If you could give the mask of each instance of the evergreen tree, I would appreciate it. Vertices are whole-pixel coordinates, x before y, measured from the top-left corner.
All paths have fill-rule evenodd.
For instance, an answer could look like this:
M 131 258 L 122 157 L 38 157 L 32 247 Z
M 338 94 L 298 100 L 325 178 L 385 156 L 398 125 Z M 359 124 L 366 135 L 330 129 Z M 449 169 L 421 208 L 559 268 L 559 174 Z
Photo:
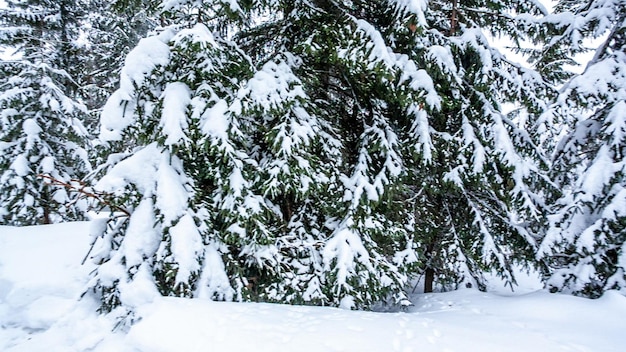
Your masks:
M 206 26 L 177 13 L 194 10 L 193 4 L 180 2 L 177 8 L 165 8 L 171 24 L 141 41 L 127 56 L 120 76 L 120 87 L 108 100 L 102 111 L 100 139 L 109 143 L 121 142 L 125 149 L 111 155 L 100 170 L 104 173 L 95 188 L 112 194 L 108 205 L 123 212 L 113 212 L 103 228 L 101 251 L 94 256 L 100 264 L 91 285 L 103 301 L 102 310 L 109 311 L 120 305 L 131 308 L 142 302 L 137 299 L 157 294 L 232 300 L 235 294 L 225 273 L 221 257 L 226 253 L 226 246 L 214 234 L 216 225 L 209 220 L 217 217 L 213 198 L 216 184 L 228 186 L 235 192 L 246 185 L 242 178 L 251 168 L 248 157 L 241 150 L 237 120 L 225 116 L 237 88 L 234 78 L 248 71 L 248 63 L 238 50 L 227 41 L 215 37 Z M 252 217 L 256 214 L 242 214 Z
M 18 225 L 41 224 L 82 218 L 82 209 L 71 203 L 73 197 L 63 188 L 51 187 L 42 175 L 67 184 L 73 179 L 80 179 L 89 169 L 89 162 L 85 150 L 87 133 L 81 122 L 85 114 L 85 107 L 77 97 L 78 86 L 72 75 L 79 65 L 77 53 L 79 45 L 75 42 L 79 35 L 78 22 L 81 4 L 74 1 L 61 1 L 55 2 L 30 0 L 26 1 L 7 1 L 8 8 L 1 10 L 0 44 L 14 52 L 13 57 L 1 62 L 0 103 L 0 206 L 0 223 Z
M 315 72 L 330 71 L 314 89 L 324 96 L 324 111 L 333 113 L 329 120 L 339 122 L 345 159 L 341 167 L 343 192 L 350 205 L 344 222 L 340 222 L 335 234 L 343 233 L 345 224 L 356 236 L 336 242 L 353 244 L 360 238 L 370 256 L 361 255 L 356 244 L 351 252 L 360 254 L 345 263 L 344 268 L 359 262 L 359 258 L 374 258 L 372 264 L 389 285 L 369 281 L 367 287 L 376 287 L 386 294 L 395 290 L 399 297 L 406 274 L 425 274 L 427 291 L 435 281 L 444 288 L 467 284 L 485 289 L 484 274 L 494 271 L 508 282 L 515 284 L 511 265 L 532 263 L 546 212 L 542 191 L 546 179 L 542 171 L 547 165 L 538 146 L 540 121 L 536 119 L 543 110 L 551 89 L 536 72 L 509 61 L 489 43 L 485 33 L 507 36 L 516 41 L 531 39 L 540 26 L 535 17 L 546 13 L 538 2 L 499 1 L 470 4 L 452 2 L 447 4 L 394 1 L 346 3 L 317 13 L 339 15 L 318 28 L 327 28 L 339 38 L 326 49 L 320 60 Z M 524 115 L 502 113 L 503 103 L 514 103 Z M 306 28 L 301 42 L 309 42 L 314 29 Z M 313 41 L 313 48 L 325 48 Z M 350 272 L 338 266 L 337 272 Z M 327 248 L 336 243 L 330 239 Z
M 531 127 L 548 91 L 538 74 L 510 62 L 490 46 L 482 30 L 508 33 L 515 38 L 525 38 L 521 27 L 535 25 L 527 14 L 541 14 L 538 4 L 522 2 L 488 2 L 480 6 L 426 7 L 426 3 L 401 1 L 231 1 L 168 1 L 161 4 L 164 27 L 132 49 L 121 72 L 120 88 L 108 100 L 102 114 L 101 138 L 109 143 L 123 142 L 127 149 L 109 157 L 96 188 L 112 197 L 107 203 L 116 210 L 105 224 L 96 261 L 100 264 L 91 286 L 102 297 L 105 312 L 121 305 L 131 308 L 155 294 L 242 300 L 256 300 L 366 308 L 379 301 L 408 304 L 405 291 L 411 276 L 430 270 L 441 284 L 471 281 L 483 285 L 482 274 L 494 270 L 512 282 L 511 263 L 531 258 L 544 208 L 534 182 L 541 179 L 535 135 L 525 132 L 523 122 L 502 113 L 500 102 L 518 103 L 528 111 L 527 125 Z M 484 16 L 485 9 L 502 16 Z
M 550 222 L 550 228 L 542 246 L 540 256 L 554 269 L 546 285 L 553 291 L 563 291 L 590 297 L 599 297 L 605 290 L 626 288 L 626 180 L 624 176 L 626 165 L 624 154 L 626 150 L 626 1 L 586 1 L 582 2 L 560 1 L 555 9 L 555 13 L 550 23 L 557 32 L 546 50 L 546 61 L 572 62 L 575 54 L 588 50 L 583 43 L 584 39 L 602 39 L 593 57 L 582 73 L 573 76 L 561 89 L 559 98 L 552 108 L 551 118 L 569 128 L 556 147 L 554 158 L 554 179 L 564 192 L 556 204 L 556 211 Z M 556 67 L 566 75 L 564 67 Z
M 532 265 L 547 211 L 544 199 L 550 187 L 544 172 L 548 164 L 539 147 L 542 122 L 539 118 L 552 92 L 550 86 L 535 72 L 509 60 L 495 47 L 490 44 L 487 35 L 510 38 L 513 43 L 534 39 L 540 29 L 538 19 L 547 12 L 537 1 L 486 1 L 470 2 L 432 2 L 423 16 L 406 17 L 405 28 L 396 28 L 406 39 L 396 41 L 397 50 L 406 55 L 403 77 L 414 90 L 403 91 L 405 121 L 403 125 L 405 153 L 414 155 L 406 158 L 408 196 L 412 209 L 410 228 L 412 243 L 420 272 L 424 275 L 425 291 L 430 292 L 437 283 L 442 290 L 461 286 L 486 288 L 485 274 L 494 272 L 513 288 L 515 281 L 513 264 Z M 505 115 L 503 104 L 511 104 L 518 109 Z M 394 38 L 403 38 L 399 33 Z
M 319 1 L 314 3 L 297 1 L 287 4 L 270 4 L 269 13 L 283 13 L 274 20 L 238 34 L 242 47 L 249 48 L 248 38 L 265 38 L 268 50 L 258 54 L 260 58 L 286 52 L 295 58 L 287 62 L 303 86 L 310 123 L 319 145 L 303 164 L 314 169 L 306 171 L 293 166 L 286 170 L 291 175 L 278 184 L 283 192 L 277 200 L 283 217 L 302 212 L 293 224 L 302 226 L 301 233 L 308 232 L 309 242 L 307 252 L 315 266 L 308 266 L 307 272 L 313 272 L 319 281 L 325 302 L 349 308 L 365 308 L 378 301 L 391 297 L 397 302 L 407 302 L 404 292 L 408 277 L 392 260 L 399 247 L 405 249 L 403 228 L 392 221 L 389 215 L 393 209 L 392 190 L 402 171 L 399 142 L 386 102 L 394 92 L 390 82 L 395 74 L 393 67 L 386 67 L 377 57 L 369 55 L 376 40 L 374 27 L 352 16 L 363 13 L 371 16 L 390 4 L 384 3 L 369 4 L 365 2 L 350 4 Z M 296 186 L 309 187 L 309 177 L 317 189 L 306 198 L 285 192 L 294 178 Z M 389 207 L 390 212 L 380 211 Z

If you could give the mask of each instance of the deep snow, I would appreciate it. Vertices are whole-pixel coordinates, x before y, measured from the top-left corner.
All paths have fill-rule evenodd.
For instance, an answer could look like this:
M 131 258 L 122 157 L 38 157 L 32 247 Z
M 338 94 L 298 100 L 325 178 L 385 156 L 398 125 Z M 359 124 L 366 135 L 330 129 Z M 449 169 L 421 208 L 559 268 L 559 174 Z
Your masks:
M 0 226 L 0 351 L 294 351 L 585 351 L 594 352 L 626 350 L 626 297 L 610 291 L 598 300 L 591 300 L 537 290 L 537 282 L 528 277 L 514 295 L 494 285 L 495 294 L 466 289 L 455 292 L 413 295 L 413 305 L 404 313 L 361 312 L 322 307 L 292 306 L 273 304 L 212 302 L 198 299 L 159 298 L 138 308 L 137 314 L 140 319 L 127 333 L 111 333 L 114 321 L 95 312 L 97 304 L 89 299 L 78 300 L 93 264 L 80 265 L 89 248 L 89 223 L 71 223 L 65 224 L 18 228 Z

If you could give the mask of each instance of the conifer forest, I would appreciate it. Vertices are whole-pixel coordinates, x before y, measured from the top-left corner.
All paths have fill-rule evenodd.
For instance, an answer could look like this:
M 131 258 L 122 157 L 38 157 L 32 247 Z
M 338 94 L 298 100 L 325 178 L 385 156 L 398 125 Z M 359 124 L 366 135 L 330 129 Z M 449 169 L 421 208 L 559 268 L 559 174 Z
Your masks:
M 154 288 L 163 296 L 329 306 L 368 310 L 375 304 L 410 305 L 408 292 L 420 279 L 426 292 L 454 290 L 466 286 L 486 291 L 485 276 L 495 274 L 515 290 L 517 267 L 538 272 L 548 290 L 597 299 L 610 289 L 626 293 L 626 0 L 560 0 L 553 3 L 537 0 L 6 0 L 0 11 L 0 202 L 0 225 L 27 226 L 92 219 L 92 246 L 84 259 L 97 263 L 84 294 L 97 298 L 100 312 L 133 311 L 145 290 Z

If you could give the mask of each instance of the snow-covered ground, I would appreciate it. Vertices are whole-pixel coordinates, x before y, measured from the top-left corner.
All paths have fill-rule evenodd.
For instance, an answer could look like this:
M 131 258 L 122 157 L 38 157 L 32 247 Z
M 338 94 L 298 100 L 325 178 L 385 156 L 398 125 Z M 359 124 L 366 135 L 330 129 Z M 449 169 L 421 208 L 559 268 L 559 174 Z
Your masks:
M 86 222 L 23 228 L 0 227 L 0 351 L 273 351 L 539 351 L 626 351 L 626 297 L 609 291 L 602 299 L 592 300 L 537 291 L 537 283 L 530 279 L 524 281 L 517 294 L 485 293 L 474 290 L 418 295 L 413 296 L 414 306 L 405 312 L 385 313 L 347 311 L 333 308 L 246 303 L 228 303 L 172 298 L 160 298 L 138 309 L 140 320 L 126 333 L 111 333 L 114 321 L 95 313 L 96 303 L 87 299 L 77 301 L 93 266 L 80 264 L 89 247 L 89 226 Z

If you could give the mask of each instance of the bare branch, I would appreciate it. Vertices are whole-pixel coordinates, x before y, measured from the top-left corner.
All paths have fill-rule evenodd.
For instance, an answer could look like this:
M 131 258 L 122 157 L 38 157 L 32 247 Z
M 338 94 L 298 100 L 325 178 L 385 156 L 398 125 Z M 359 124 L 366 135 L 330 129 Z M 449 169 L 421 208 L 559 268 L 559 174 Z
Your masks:
M 55 178 L 49 175 L 40 174 L 36 176 L 43 179 L 50 181 L 46 184 L 53 186 L 62 187 L 70 191 L 76 192 L 90 198 L 94 199 L 101 204 L 108 206 L 112 210 L 121 212 L 130 217 L 131 215 L 129 211 L 119 206 L 113 204 L 105 199 L 107 195 L 106 193 L 94 192 L 89 190 L 83 182 L 79 180 L 72 180 L 69 182 L 62 181 Z

